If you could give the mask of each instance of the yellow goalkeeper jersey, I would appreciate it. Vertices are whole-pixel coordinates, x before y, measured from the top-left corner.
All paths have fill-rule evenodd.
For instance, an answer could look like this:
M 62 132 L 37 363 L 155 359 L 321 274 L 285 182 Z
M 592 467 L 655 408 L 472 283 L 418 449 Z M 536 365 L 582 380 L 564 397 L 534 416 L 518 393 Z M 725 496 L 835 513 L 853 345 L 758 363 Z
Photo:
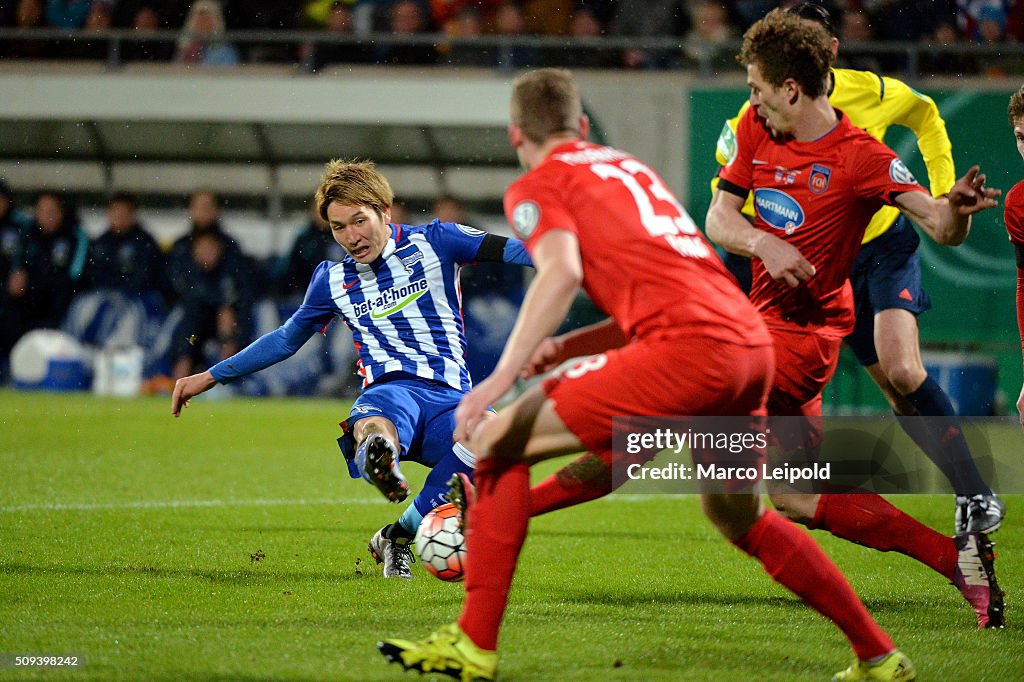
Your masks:
M 948 193 L 956 179 L 950 143 L 944 122 L 934 101 L 929 97 L 918 92 L 899 80 L 864 71 L 836 68 L 832 70 L 833 86 L 828 100 L 834 107 L 844 112 L 855 126 L 863 129 L 880 141 L 884 141 L 885 132 L 892 125 L 905 126 L 914 132 L 927 169 L 930 190 L 935 197 Z M 727 121 L 723 127 L 716 146 L 716 158 L 720 166 L 728 165 L 736 153 L 735 131 L 738 120 L 749 106 L 749 101 L 744 103 L 736 117 Z M 885 206 L 874 216 L 865 233 L 863 243 L 867 243 L 887 231 L 899 216 L 899 210 L 892 206 Z M 749 195 L 742 212 L 754 216 L 752 199 Z M 718 186 L 718 177 L 712 180 L 712 192 Z

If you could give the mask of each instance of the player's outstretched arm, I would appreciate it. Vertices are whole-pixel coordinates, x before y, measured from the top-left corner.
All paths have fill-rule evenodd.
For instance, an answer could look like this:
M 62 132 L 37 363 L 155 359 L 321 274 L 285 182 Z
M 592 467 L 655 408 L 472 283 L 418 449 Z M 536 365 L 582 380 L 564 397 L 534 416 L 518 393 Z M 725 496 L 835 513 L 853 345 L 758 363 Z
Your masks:
M 759 258 L 773 279 L 784 281 L 793 288 L 815 274 L 815 268 L 795 247 L 781 239 L 751 226 L 741 211 L 745 199 L 729 191 L 717 190 L 713 199 L 706 218 L 706 229 L 708 238 L 731 253 Z
M 956 246 L 964 242 L 970 230 L 971 218 L 974 214 L 998 205 L 997 198 L 1002 194 L 1001 190 L 985 187 L 986 176 L 981 173 L 978 166 L 972 166 L 965 175 L 958 179 L 946 197 L 933 198 L 921 192 L 905 192 L 897 196 L 894 201 L 901 211 L 938 243 L 951 246 Z
M 236 354 L 220 362 L 205 372 L 178 380 L 172 395 L 172 414 L 177 417 L 190 398 L 212 388 L 217 383 L 229 383 L 277 363 L 294 355 L 303 344 L 313 335 L 313 331 L 295 322 L 293 317 L 276 330 L 264 335 Z

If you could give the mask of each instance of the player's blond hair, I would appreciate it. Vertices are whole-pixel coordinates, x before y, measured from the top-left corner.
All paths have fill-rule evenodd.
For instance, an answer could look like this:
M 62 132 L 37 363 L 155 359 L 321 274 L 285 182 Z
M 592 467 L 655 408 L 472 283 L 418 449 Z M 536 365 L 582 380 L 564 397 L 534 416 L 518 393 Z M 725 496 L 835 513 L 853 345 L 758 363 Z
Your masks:
M 1024 117 L 1024 84 L 1010 97 L 1008 109 L 1008 114 L 1010 126 L 1013 127 Z
M 539 145 L 554 135 L 567 134 L 580 135 L 579 123 L 582 113 L 582 105 L 578 89 L 570 72 L 564 69 L 546 68 L 528 72 L 520 76 L 513 82 L 510 112 L 510 121 L 519 127 L 528 140 Z
M 779 87 L 790 77 L 797 82 L 808 97 L 817 98 L 826 92 L 826 82 L 834 61 L 831 35 L 819 24 L 806 21 L 797 15 L 776 8 L 750 27 L 744 35 L 742 47 L 737 59 L 743 66 L 756 64 L 764 80 L 773 87 Z
M 324 221 L 328 221 L 327 208 L 334 200 L 343 205 L 371 207 L 380 217 L 393 204 L 394 194 L 388 180 L 380 173 L 376 171 L 372 162 L 354 160 L 348 161 L 335 159 L 326 164 L 322 178 L 314 196 L 315 205 L 319 214 Z

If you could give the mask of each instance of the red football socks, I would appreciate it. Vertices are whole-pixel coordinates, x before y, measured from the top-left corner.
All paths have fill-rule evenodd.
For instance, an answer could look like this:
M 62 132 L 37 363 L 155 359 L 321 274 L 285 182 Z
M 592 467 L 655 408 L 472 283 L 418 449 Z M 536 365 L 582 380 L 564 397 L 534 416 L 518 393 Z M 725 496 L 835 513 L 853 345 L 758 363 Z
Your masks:
M 957 551 L 953 540 L 922 524 L 897 508 L 875 493 L 846 493 L 842 494 L 822 494 L 814 517 L 808 525 L 809 529 L 825 529 L 838 537 L 881 551 L 897 551 L 918 560 L 944 576 L 948 580 L 952 580 L 956 565 Z
M 871 617 L 861 601 L 840 571 L 807 533 L 772 510 L 767 510 L 736 544 L 743 551 L 759 560 L 768 574 L 819 613 L 835 622 L 849 640 L 859 659 L 866 660 L 887 654 L 895 648 L 891 639 Z
M 496 651 L 498 635 L 519 553 L 527 532 L 529 506 L 529 467 L 525 462 L 498 457 L 490 457 L 479 462 L 474 475 L 476 500 L 468 511 L 468 526 L 466 535 L 467 561 L 465 580 L 466 596 L 463 610 L 458 622 L 460 627 L 479 648 Z

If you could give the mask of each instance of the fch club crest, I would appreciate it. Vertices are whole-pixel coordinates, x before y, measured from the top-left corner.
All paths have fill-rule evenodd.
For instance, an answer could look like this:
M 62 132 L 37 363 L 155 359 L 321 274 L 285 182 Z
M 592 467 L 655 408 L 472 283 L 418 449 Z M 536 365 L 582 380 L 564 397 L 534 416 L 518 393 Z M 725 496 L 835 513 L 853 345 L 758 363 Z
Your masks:
M 832 170 L 831 168 L 814 163 L 809 176 L 809 186 L 812 192 L 816 194 L 820 194 L 827 190 L 829 183 Z

